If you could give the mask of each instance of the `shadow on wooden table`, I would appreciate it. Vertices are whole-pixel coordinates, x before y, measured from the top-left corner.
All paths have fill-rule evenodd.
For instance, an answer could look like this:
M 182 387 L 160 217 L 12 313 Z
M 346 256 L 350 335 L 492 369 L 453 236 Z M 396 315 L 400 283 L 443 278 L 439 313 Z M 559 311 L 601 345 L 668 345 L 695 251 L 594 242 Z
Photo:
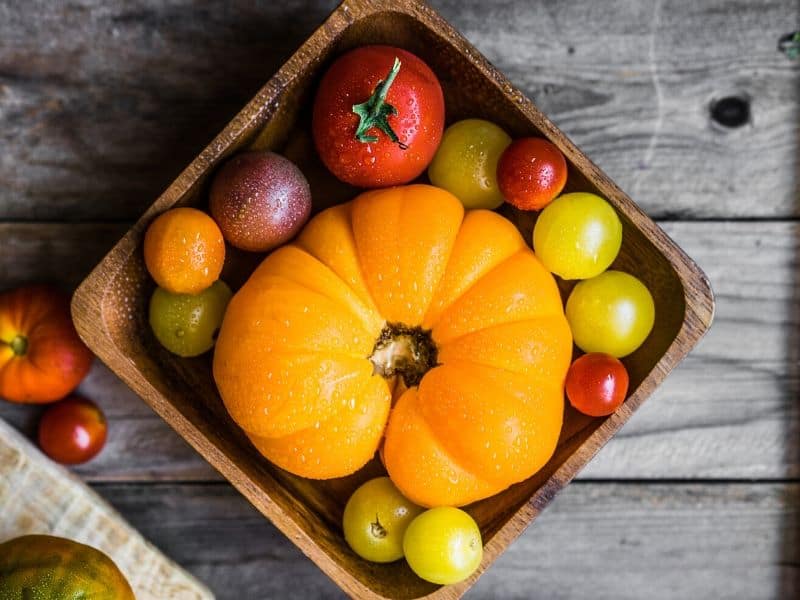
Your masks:
M 782 598 L 794 598 L 800 589 L 800 566 L 797 561 L 800 550 L 800 494 L 795 486 L 786 486 L 785 518 L 781 532 L 780 567 L 781 578 L 779 591 Z M 789 322 L 791 330 L 786 337 L 788 345 L 785 355 L 789 362 L 788 369 L 789 378 L 786 393 L 796 404 L 800 404 L 800 225 L 795 224 L 793 228 L 795 256 L 792 268 L 794 280 L 792 282 L 789 314 L 791 318 Z M 784 464 L 788 466 L 785 477 L 796 481 L 800 475 L 797 470 L 800 463 L 800 420 L 787 418 L 784 435 L 785 445 Z M 794 197 L 795 215 L 800 214 L 800 102 L 796 102 L 789 126 L 793 128 L 796 140 L 793 145 L 792 154 L 786 158 L 793 166 L 793 178 L 792 193 Z
M 0 219 L 79 221 L 135 220 L 241 108 L 336 6 L 336 0 L 220 3 L 107 3 L 91 0 L 82 4 L 46 3 L 28 16 L 20 7 L 11 9 L 12 16 L 25 21 L 25 28 L 7 24 L 5 53 L 0 59 L 0 98 L 10 103 L 3 115 L 4 164 L 0 164 L 0 182 L 10 191 L 0 204 Z

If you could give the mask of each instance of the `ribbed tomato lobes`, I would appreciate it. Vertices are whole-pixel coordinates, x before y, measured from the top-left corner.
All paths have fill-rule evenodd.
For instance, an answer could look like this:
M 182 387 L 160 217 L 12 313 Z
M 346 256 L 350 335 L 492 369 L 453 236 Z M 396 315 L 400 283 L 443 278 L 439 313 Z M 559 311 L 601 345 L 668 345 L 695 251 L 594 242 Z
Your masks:
M 79 338 L 70 316 L 69 297 L 53 287 L 33 284 L 0 294 L 0 398 L 19 403 L 48 403 L 63 398 L 77 386 L 89 371 L 93 358 L 92 354 Z
M 312 128 L 315 145 L 324 164 L 340 180 L 358 187 L 375 188 L 408 183 L 417 177 L 427 168 L 441 140 L 444 124 L 444 101 L 441 87 L 434 73 L 421 59 L 406 50 L 389 46 L 363 46 L 346 53 L 337 59 L 322 78 L 314 104 Z M 386 84 L 385 98 L 379 99 L 381 83 Z
M 391 479 L 407 499 L 424 506 L 461 505 L 495 494 L 538 471 L 552 455 L 560 433 L 563 409 L 563 383 L 572 353 L 572 340 L 556 282 L 527 246 L 514 225 L 494 212 L 479 210 L 464 213 L 461 203 L 450 193 L 432 186 L 416 185 L 366 192 L 351 202 L 328 209 L 312 219 L 293 244 L 282 247 L 267 257 L 229 304 L 214 355 L 214 376 L 227 410 L 269 460 L 294 474 L 314 478 L 342 477 L 368 463 L 383 439 L 382 455 Z

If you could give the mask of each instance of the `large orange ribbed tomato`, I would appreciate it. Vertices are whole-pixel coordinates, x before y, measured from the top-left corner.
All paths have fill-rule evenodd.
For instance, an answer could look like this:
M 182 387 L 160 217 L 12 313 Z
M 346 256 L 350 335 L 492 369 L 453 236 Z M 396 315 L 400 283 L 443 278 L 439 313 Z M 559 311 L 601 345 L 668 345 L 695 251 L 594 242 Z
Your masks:
M 295 474 L 317 479 L 349 475 L 370 460 L 384 437 L 382 455 L 391 479 L 409 499 L 424 506 L 461 505 L 495 494 L 539 470 L 554 452 L 562 422 L 564 381 L 573 344 L 556 283 L 525 243 L 513 224 L 495 213 L 481 210 L 464 213 L 460 202 L 448 192 L 423 184 L 366 192 L 351 202 L 328 209 L 311 220 L 296 241 L 268 256 L 229 304 L 214 355 L 214 376 L 228 411 L 262 453 L 275 464 Z

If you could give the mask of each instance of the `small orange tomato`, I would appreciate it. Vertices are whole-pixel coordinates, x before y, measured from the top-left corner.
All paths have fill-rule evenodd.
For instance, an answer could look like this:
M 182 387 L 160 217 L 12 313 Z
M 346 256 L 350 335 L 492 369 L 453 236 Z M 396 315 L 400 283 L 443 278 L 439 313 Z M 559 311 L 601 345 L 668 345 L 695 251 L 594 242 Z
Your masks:
M 169 210 L 158 216 L 147 229 L 144 240 L 144 256 L 147 270 L 159 286 L 173 293 L 180 294 L 197 294 L 207 288 L 218 279 L 224 264 L 225 246 L 222 233 L 216 222 L 208 214 L 193 208 L 182 207 Z
M 47 409 L 39 422 L 38 439 L 41 450 L 55 461 L 64 464 L 78 464 L 86 462 L 94 457 L 102 450 L 107 438 L 107 421 L 99 407 L 89 400 L 76 396 L 72 396 Z
M 78 385 L 88 372 L 93 358 L 92 354 L 79 338 L 70 317 L 69 298 L 58 290 L 49 286 L 38 285 L 24 287 L 0 294 L 0 397 L 10 401 L 24 403 L 46 403 L 55 401 L 67 395 Z

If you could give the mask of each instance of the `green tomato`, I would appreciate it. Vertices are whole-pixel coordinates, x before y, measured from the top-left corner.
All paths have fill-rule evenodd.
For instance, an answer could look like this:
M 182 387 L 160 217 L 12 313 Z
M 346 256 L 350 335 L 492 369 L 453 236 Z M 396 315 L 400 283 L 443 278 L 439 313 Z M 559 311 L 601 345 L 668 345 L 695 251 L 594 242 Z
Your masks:
M 619 358 L 632 353 L 643 343 L 653 328 L 655 317 L 655 307 L 653 299 L 647 288 L 635 277 L 626 273 L 611 270 L 576 285 L 566 302 L 566 316 L 572 331 L 575 344 L 586 353 L 601 352 Z
M 480 530 L 472 517 L 462 510 L 452 507 L 438 507 L 426 511 L 419 516 L 408 526 L 403 543 L 406 559 L 412 570 L 421 578 L 434 583 L 445 585 L 457 583 L 469 577 L 478 567 L 482 559 L 483 548 Z
M 407 500 L 398 490 L 388 477 L 379 477 L 366 482 L 355 491 L 346 504 L 343 517 L 343 527 L 345 539 L 356 554 L 369 561 L 384 563 L 398 560 L 403 557 L 403 537 L 408 526 L 414 518 L 422 512 L 421 508 Z
M 159 287 L 154 292 L 150 302 L 149 319 L 151 327 L 157 339 L 166 349 L 175 354 L 184 357 L 198 356 L 212 348 L 227 306 L 232 294 L 228 286 L 222 281 L 217 281 L 208 288 L 196 295 L 186 294 L 174 294 Z
M 533 241 L 536 255 L 549 270 L 564 279 L 587 279 L 600 274 L 610 266 L 620 250 L 622 239 L 622 224 L 613 207 L 601 197 L 590 193 L 577 192 L 563 195 L 557 198 L 542 211 L 537 220 L 534 230 Z
M 508 134 L 495 124 L 481 119 L 467 119 L 455 123 L 446 129 L 441 143 L 428 169 L 429 178 L 433 184 L 447 190 L 453 194 L 469 209 L 481 208 L 494 209 L 501 205 L 504 199 L 499 189 L 496 176 L 497 164 L 502 153 L 512 141 Z

